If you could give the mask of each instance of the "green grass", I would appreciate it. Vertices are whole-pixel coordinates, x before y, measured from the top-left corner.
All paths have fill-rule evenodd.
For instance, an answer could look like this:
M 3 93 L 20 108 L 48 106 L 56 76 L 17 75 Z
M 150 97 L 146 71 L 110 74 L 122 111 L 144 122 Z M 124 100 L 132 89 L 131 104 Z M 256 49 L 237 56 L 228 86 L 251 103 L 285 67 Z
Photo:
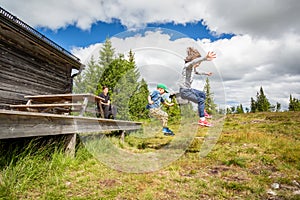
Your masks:
M 209 128 L 199 128 L 196 133 L 196 137 L 192 140 L 185 153 L 172 163 L 154 172 L 142 173 L 128 173 L 114 170 L 97 160 L 82 144 L 78 146 L 75 159 L 65 155 L 61 148 L 53 141 L 37 146 L 37 141 L 30 142 L 23 148 L 16 149 L 9 145 L 0 157 L 0 199 L 143 199 L 252 199 L 300 199 L 294 192 L 300 189 L 295 183 L 300 183 L 300 112 L 285 112 L 281 113 L 263 113 L 232 115 L 228 115 L 225 121 L 222 133 L 212 151 L 205 157 L 200 157 L 199 152 Z M 156 132 L 150 137 L 140 137 L 138 132 L 126 136 L 123 143 L 119 137 L 113 136 L 108 138 L 114 145 L 123 150 L 141 154 L 151 152 L 155 152 L 176 140 L 174 138 L 163 136 L 160 132 Z M 274 183 L 280 183 L 280 189 L 274 189 L 270 186 Z M 267 190 L 273 190 L 278 195 L 270 196 Z M 178 125 L 170 124 L 171 129 L 179 130 Z M 174 149 L 181 145 L 179 140 L 174 146 Z

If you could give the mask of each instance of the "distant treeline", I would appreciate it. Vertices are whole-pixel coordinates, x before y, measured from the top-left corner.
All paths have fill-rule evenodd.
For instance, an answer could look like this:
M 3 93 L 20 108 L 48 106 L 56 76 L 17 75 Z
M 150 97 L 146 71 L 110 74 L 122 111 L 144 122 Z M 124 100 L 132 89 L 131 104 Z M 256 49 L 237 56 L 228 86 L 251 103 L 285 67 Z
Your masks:
M 251 99 L 250 108 L 246 108 L 244 109 L 242 104 L 241 104 L 236 107 L 227 108 L 226 113 L 231 114 L 235 113 L 236 114 L 243 113 L 248 112 L 246 113 L 252 112 L 250 113 L 263 112 L 277 112 L 281 111 L 281 105 L 278 101 L 275 106 L 271 104 L 265 94 L 264 95 L 263 87 L 261 87 L 259 92 L 257 92 L 256 99 L 256 101 L 252 96 Z M 292 95 L 290 95 L 288 111 L 300 111 L 300 100 L 292 97 Z

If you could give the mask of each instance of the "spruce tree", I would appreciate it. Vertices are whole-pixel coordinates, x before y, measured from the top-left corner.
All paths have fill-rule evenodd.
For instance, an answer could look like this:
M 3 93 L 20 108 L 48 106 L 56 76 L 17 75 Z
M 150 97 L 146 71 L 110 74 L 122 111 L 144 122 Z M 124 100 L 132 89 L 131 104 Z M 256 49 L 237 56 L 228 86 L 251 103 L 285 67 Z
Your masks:
M 300 111 L 300 100 L 292 97 L 292 95 L 290 95 L 289 110 L 290 111 Z
M 242 105 L 241 103 L 238 107 L 237 105 L 236 112 L 236 113 L 240 114 L 244 113 L 244 110 Z
M 146 119 L 149 117 L 149 110 L 145 108 L 148 102 L 147 98 L 149 94 L 148 86 L 145 80 L 143 78 L 139 84 L 139 86 L 135 92 L 133 96 L 131 96 L 129 103 L 129 111 L 131 116 L 133 120 Z
M 257 93 L 257 99 L 256 103 L 257 105 L 257 109 L 260 113 L 261 112 L 269 111 L 271 103 L 270 105 L 270 103 L 265 95 L 262 87 L 261 86 L 260 91 L 261 92 Z
M 214 114 L 216 111 L 216 104 L 214 102 L 213 97 L 213 93 L 211 91 L 209 80 L 210 79 L 206 78 L 206 82 L 204 87 L 204 91 L 206 95 L 205 106 L 206 112 L 210 114 Z
M 102 77 L 101 75 L 100 83 L 104 84 L 110 88 L 111 88 L 111 99 L 113 103 L 117 109 L 117 119 L 124 119 L 129 120 L 133 117 L 130 116 L 130 105 L 129 103 L 131 98 L 139 87 L 139 83 L 138 80 L 140 76 L 134 61 L 134 58 L 129 56 L 129 61 L 125 60 L 124 55 L 119 55 L 119 57 L 113 60 L 109 65 L 104 71 Z
M 103 46 L 99 52 L 99 65 L 104 68 L 108 67 L 111 62 L 112 62 L 115 57 L 115 50 L 112 46 L 111 42 L 109 38 L 106 38 L 105 43 L 104 42 Z
M 80 73 L 80 74 L 76 76 L 73 80 L 73 93 L 79 94 L 80 93 L 85 93 L 84 76 L 83 72 Z
M 96 62 L 93 56 L 92 56 L 90 61 L 89 61 L 86 69 L 79 75 L 75 77 L 74 82 L 74 93 L 89 93 L 96 94 L 98 82 L 98 80 L 101 75 L 102 69 Z
M 231 108 L 231 113 L 233 113 L 231 114 L 236 113 L 236 109 L 233 105 Z
M 226 114 L 232 114 L 232 112 L 231 108 L 227 107 L 226 110 Z
M 276 104 L 276 112 L 279 112 L 281 109 L 281 105 L 278 101 Z
M 251 96 L 250 112 L 253 113 L 255 113 L 257 111 L 257 107 L 256 102 Z
M 108 84 L 106 83 L 110 81 L 104 82 L 102 81 L 107 79 L 106 78 L 106 77 L 109 66 L 116 58 L 115 55 L 115 50 L 112 46 L 111 42 L 109 38 L 106 38 L 102 48 L 100 49 L 99 54 L 99 58 L 98 63 L 102 69 L 101 74 L 98 78 L 97 85 L 97 92 L 95 93 L 100 94 L 102 91 L 102 87 L 105 86 L 111 88 L 110 85 L 106 85 Z M 111 96 L 111 92 L 109 89 L 109 93 Z M 107 73 L 104 73 L 105 72 Z
M 171 103 L 175 103 L 174 104 L 173 106 L 165 106 L 164 104 L 164 110 L 168 113 L 169 117 L 169 121 L 172 122 L 177 122 L 179 121 L 181 116 L 181 112 L 180 107 L 177 102 L 176 99 L 175 95 L 172 95 L 171 98 Z
M 102 87 L 104 84 L 100 82 L 99 81 L 103 75 L 103 71 L 107 68 L 114 58 L 115 51 L 113 47 L 112 49 L 111 41 L 107 38 L 103 46 L 99 52 L 99 58 L 97 63 L 93 55 L 87 65 L 86 69 L 83 70 L 82 73 L 74 78 L 74 87 L 73 89 L 74 93 L 92 93 L 97 95 L 102 92 Z
M 240 113 L 245 113 L 244 110 L 243 106 L 244 105 L 240 104 Z
M 147 102 L 148 104 L 147 98 L 149 94 L 148 86 L 145 80 L 143 78 L 139 83 L 138 80 L 140 76 L 140 75 L 136 66 L 134 55 L 134 54 L 131 49 L 128 54 L 128 61 L 129 63 L 132 67 L 132 72 L 130 72 L 135 78 L 131 80 L 134 81 L 136 80 L 137 84 L 135 85 L 136 87 L 129 100 L 129 113 L 131 117 L 132 120 L 144 119 L 148 118 L 149 112 L 146 108 Z

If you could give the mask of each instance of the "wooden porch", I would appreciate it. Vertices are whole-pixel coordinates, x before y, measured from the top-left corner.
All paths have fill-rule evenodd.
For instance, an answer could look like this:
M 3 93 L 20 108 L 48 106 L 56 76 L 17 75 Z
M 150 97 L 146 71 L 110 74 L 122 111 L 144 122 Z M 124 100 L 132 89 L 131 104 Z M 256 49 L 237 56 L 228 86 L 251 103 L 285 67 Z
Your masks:
M 82 133 L 103 132 L 119 130 L 123 130 L 125 131 L 132 130 L 136 130 L 141 128 L 142 123 L 138 122 L 119 120 L 114 120 L 108 119 L 87 117 L 73 116 L 69 116 L 46 113 L 38 113 L 17 111 L 5 110 L 0 110 L 0 139 L 17 138 L 21 137 L 40 136 L 52 135 L 67 134 Z

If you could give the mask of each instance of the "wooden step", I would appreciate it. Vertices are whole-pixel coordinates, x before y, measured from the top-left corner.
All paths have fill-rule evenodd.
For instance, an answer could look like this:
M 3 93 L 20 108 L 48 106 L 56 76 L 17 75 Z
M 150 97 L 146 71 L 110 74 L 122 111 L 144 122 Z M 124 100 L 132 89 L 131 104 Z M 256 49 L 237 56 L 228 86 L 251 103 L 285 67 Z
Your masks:
M 38 104 L 22 105 L 10 105 L 11 108 L 47 108 L 64 107 L 75 107 L 82 106 L 82 104 L 80 103 L 63 103 L 61 104 Z

